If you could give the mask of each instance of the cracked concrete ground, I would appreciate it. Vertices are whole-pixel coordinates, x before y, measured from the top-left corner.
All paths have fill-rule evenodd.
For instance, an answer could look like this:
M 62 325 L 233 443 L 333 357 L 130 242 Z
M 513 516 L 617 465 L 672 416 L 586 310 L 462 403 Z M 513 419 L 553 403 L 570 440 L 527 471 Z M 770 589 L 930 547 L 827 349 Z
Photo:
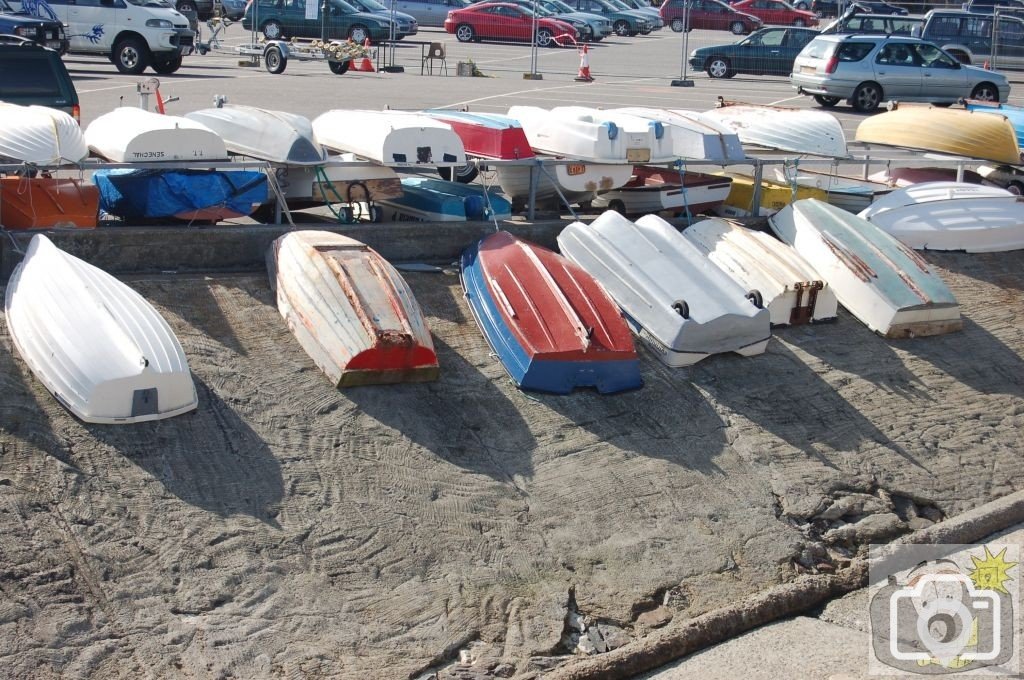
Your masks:
M 669 370 L 642 349 L 644 389 L 608 398 L 585 392 L 563 397 L 524 394 L 512 386 L 472 321 L 455 275 L 407 274 L 434 333 L 443 373 L 438 383 L 334 390 L 300 349 L 277 314 L 265 276 L 155 277 L 129 281 L 164 313 L 186 350 L 201 402 L 195 414 L 129 428 L 85 425 L 64 411 L 15 356 L 4 326 L 0 363 L 0 662 L 14 677 L 195 678 L 220 677 L 407 678 L 436 671 L 442 677 L 527 677 L 571 661 L 582 640 L 573 620 L 604 627 L 596 646 L 621 646 L 670 618 L 693 616 L 771 585 L 838 568 L 863 544 L 895 536 L 1024 487 L 1021 453 L 1024 422 L 1024 252 L 991 255 L 929 254 L 961 301 L 966 327 L 957 335 L 886 342 L 844 312 L 836 324 L 780 330 L 760 358 L 714 357 L 686 370 Z

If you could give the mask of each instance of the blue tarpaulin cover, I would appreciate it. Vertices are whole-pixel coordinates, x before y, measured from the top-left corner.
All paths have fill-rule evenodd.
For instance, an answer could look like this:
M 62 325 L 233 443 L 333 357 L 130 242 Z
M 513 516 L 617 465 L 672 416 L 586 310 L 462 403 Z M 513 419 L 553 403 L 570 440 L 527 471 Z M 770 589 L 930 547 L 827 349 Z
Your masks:
M 199 210 L 221 208 L 225 218 L 234 212 L 238 216 L 250 214 L 260 204 L 266 202 L 268 194 L 266 176 L 260 171 L 236 170 L 227 171 L 205 170 L 112 169 L 95 171 L 92 181 L 100 190 L 100 210 L 124 218 L 154 218 L 180 216 L 185 218 Z

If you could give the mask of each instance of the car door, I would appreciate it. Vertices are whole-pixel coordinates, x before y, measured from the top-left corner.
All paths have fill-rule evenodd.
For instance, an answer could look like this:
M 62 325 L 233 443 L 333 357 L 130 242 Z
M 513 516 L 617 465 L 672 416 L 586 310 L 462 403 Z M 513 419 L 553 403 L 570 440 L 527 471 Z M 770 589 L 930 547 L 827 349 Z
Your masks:
M 126 8 L 125 0 L 76 0 L 68 4 L 68 27 L 69 49 L 73 51 L 77 50 L 92 51 L 111 49 L 113 40 L 116 36 L 118 26 L 122 24 L 122 17 Z
M 737 45 L 736 55 L 733 61 L 734 69 L 740 72 L 757 74 L 774 72 L 771 51 L 779 52 L 786 29 L 782 28 L 773 28 L 763 30 L 749 36 Z
M 1010 68 L 1019 69 L 1024 67 L 1024 21 L 1014 18 L 1005 17 L 1000 19 L 994 49 L 993 68 Z
M 518 8 L 508 7 L 499 7 L 499 17 L 503 26 L 503 30 L 502 35 L 518 40 L 530 40 L 532 35 L 533 18 L 526 16 L 522 10 Z
M 873 66 L 877 82 L 881 85 L 886 99 L 913 98 L 920 96 L 922 84 L 922 70 L 918 62 L 917 52 L 911 49 L 913 44 L 890 41 L 882 44 L 875 57 Z
M 950 102 L 970 94 L 967 90 L 967 75 L 956 60 L 938 48 L 928 43 L 911 45 L 916 51 L 922 67 L 922 85 L 921 96 L 928 98 L 944 98 Z

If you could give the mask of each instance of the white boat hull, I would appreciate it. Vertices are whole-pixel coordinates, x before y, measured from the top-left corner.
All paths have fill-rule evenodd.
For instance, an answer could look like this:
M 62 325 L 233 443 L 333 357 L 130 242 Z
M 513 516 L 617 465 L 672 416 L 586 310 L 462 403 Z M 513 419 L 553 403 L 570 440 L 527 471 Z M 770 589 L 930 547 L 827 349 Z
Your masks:
M 632 166 L 589 163 L 575 163 L 577 164 L 546 166 L 546 173 L 537 168 L 537 199 L 546 199 L 557 196 L 559 191 L 570 201 L 593 199 L 598 192 L 618 188 L 628 182 L 632 174 Z M 525 200 L 529 197 L 530 177 L 531 166 L 519 165 L 493 166 L 494 181 L 511 200 Z
M 205 126 L 183 117 L 160 114 L 133 107 L 121 107 L 98 117 L 87 126 L 84 135 L 90 150 L 95 154 L 113 162 L 211 161 L 229 159 L 223 139 Z
M 962 325 L 957 301 L 941 278 L 919 255 L 866 220 L 814 199 L 805 199 L 788 206 L 768 219 L 772 228 L 783 241 L 793 246 L 829 284 L 841 304 L 872 330 L 887 337 L 898 338 L 941 334 L 961 329 Z
M 787 185 L 795 179 L 797 186 L 820 189 L 826 192 L 826 202 L 855 214 L 865 209 L 880 197 L 892 192 L 892 187 L 883 183 L 833 175 L 801 169 L 786 169 L 775 166 L 774 171 L 774 180 Z
M 953 182 L 919 183 L 893 192 L 861 212 L 859 216 L 874 224 L 912 248 L 934 250 L 962 250 L 968 252 L 1000 252 L 1024 248 L 1024 198 L 1000 188 Z
M 221 137 L 230 153 L 287 165 L 316 165 L 326 161 L 326 154 L 315 138 L 310 120 L 295 114 L 247 106 L 228 106 L 204 109 L 185 114 L 186 118 L 201 124 L 212 130 Z
M 614 211 L 607 211 L 589 225 L 574 221 L 557 237 L 560 251 L 595 277 L 623 310 L 633 330 L 652 348 L 663 363 L 673 367 L 688 366 L 715 353 L 732 352 L 747 356 L 763 353 L 770 338 L 770 318 L 767 310 L 755 307 L 741 288 L 668 223 L 652 214 L 633 223 Z
M 519 121 L 531 146 L 536 152 L 597 163 L 667 163 L 675 159 L 671 128 L 661 125 L 654 125 L 655 121 L 628 114 L 576 106 L 556 107 L 550 110 L 531 106 L 512 106 L 507 115 Z
M 392 168 L 367 161 L 356 160 L 349 153 L 339 157 L 331 157 L 335 160 L 348 159 L 339 164 L 324 165 L 319 175 L 315 166 L 288 165 L 274 168 L 275 176 L 290 207 L 299 207 L 311 204 L 369 202 L 400 196 L 402 191 L 400 178 Z
M 611 208 L 628 215 L 652 213 L 663 211 L 687 211 L 693 215 L 719 207 L 729 195 L 731 188 L 731 181 L 727 178 L 711 183 L 700 181 L 707 176 L 694 173 L 682 173 L 682 178 L 687 184 L 652 182 L 643 186 L 633 186 L 633 181 L 627 186 L 600 194 L 592 203 L 593 207 L 602 209 Z
M 744 105 L 727 105 L 705 112 L 706 116 L 713 118 L 736 132 L 743 144 L 801 154 L 809 154 L 832 157 L 845 157 L 849 155 L 846 140 L 841 125 L 835 116 L 825 112 L 800 109 L 785 109 L 766 106 Z
M 319 142 L 330 149 L 342 152 L 350 152 L 360 157 L 389 166 L 462 166 L 466 164 L 466 157 L 462 141 L 449 125 L 426 115 L 408 112 L 334 109 L 323 114 L 312 121 L 314 133 Z
M 0 102 L 0 161 L 16 163 L 25 162 L 48 166 L 79 163 L 89 154 L 88 147 L 78 123 L 70 115 L 58 110 L 40 106 L 23 106 Z
M 816 271 L 793 248 L 762 232 L 751 230 L 721 219 L 708 219 L 696 223 L 683 230 L 683 236 L 696 246 L 744 290 L 756 290 L 761 293 L 763 306 L 770 312 L 772 325 L 791 325 L 835 320 L 837 316 L 838 301 L 833 291 Z
M 197 396 L 185 355 L 175 335 L 161 315 L 138 293 L 108 274 L 56 248 L 44 235 L 34 236 L 23 261 L 15 270 L 6 288 L 6 319 L 15 347 L 35 375 L 58 400 L 83 421 L 94 423 L 131 423 L 168 418 L 197 408 Z
M 745 160 L 746 156 L 738 135 L 720 122 L 695 111 L 658 109 L 642 107 L 627 107 L 611 111 L 625 113 L 659 121 L 671 127 L 673 143 L 673 153 L 678 158 L 727 162 L 739 162 Z

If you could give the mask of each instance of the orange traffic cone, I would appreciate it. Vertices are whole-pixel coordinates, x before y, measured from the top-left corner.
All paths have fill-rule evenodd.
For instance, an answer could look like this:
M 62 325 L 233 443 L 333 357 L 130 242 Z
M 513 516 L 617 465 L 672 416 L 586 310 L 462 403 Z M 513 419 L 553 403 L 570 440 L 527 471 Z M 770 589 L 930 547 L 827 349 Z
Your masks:
M 166 114 L 165 108 L 164 101 L 160 93 L 159 88 L 155 88 L 156 104 L 156 109 L 159 114 Z
M 593 82 L 594 80 L 590 72 L 588 49 L 588 45 L 584 44 L 579 52 L 580 56 L 580 65 L 578 75 L 574 80 L 578 82 Z
M 369 57 L 370 49 L 370 42 L 369 38 L 366 38 L 363 46 L 367 53 L 367 55 L 358 60 L 353 60 L 352 66 L 351 70 L 361 72 L 376 72 L 372 62 Z
M 982 68 L 986 70 L 990 70 L 990 64 L 988 60 L 985 60 L 983 64 Z

